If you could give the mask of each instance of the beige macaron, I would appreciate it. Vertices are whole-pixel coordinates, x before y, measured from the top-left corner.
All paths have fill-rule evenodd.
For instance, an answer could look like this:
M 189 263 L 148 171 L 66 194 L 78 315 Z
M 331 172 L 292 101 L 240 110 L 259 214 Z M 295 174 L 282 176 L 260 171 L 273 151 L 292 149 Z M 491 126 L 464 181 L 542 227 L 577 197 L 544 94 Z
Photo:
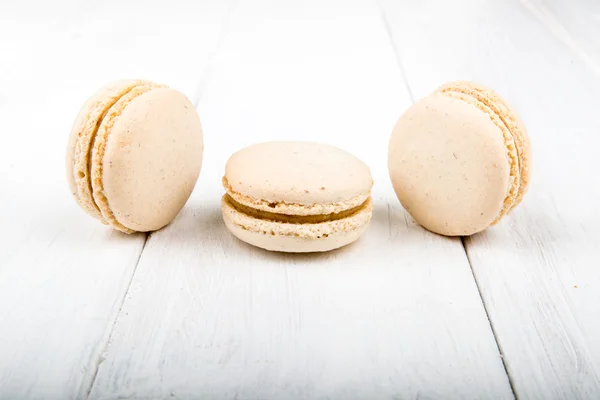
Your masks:
M 124 80 L 111 83 L 97 91 L 83 106 L 74 122 L 69 140 L 66 159 L 67 178 L 71 192 L 77 202 L 87 213 L 114 228 L 126 233 L 153 231 L 162 228 L 174 219 L 189 198 L 200 172 L 203 153 L 203 136 L 199 118 L 192 103 L 181 93 L 165 86 L 142 80 Z
M 366 231 L 372 216 L 372 203 L 370 195 L 373 182 L 369 167 L 356 157 L 341 149 L 325 144 L 306 142 L 269 142 L 252 145 L 237 152 L 227 161 L 223 183 L 226 193 L 222 199 L 222 213 L 227 228 L 240 240 L 267 250 L 286 252 L 320 252 L 339 248 L 355 241 Z
M 390 175 L 394 189 L 401 203 L 417 222 L 430 231 L 449 236 L 470 235 L 479 232 L 498 222 L 520 203 L 527 190 L 530 178 L 531 148 L 529 137 L 523 123 L 517 114 L 499 95 L 489 88 L 471 82 L 459 81 L 446 84 L 408 109 L 401 117 L 394 128 L 389 144 L 388 163 Z

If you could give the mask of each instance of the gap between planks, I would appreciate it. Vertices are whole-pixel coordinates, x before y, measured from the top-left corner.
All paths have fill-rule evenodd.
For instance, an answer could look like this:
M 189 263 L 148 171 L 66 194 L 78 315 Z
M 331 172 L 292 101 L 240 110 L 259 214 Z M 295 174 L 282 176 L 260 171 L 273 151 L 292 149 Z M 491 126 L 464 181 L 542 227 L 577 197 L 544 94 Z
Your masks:
M 106 358 L 107 353 L 114 331 L 117 322 L 121 313 L 124 304 L 130 291 L 131 285 L 135 277 L 142 256 L 147 244 L 154 232 L 144 232 L 144 238 L 142 246 L 134 267 L 133 272 L 123 296 L 120 301 L 119 308 L 112 323 L 111 328 L 106 341 L 101 345 L 102 350 L 99 355 L 97 360 L 93 364 L 94 368 L 92 378 L 89 385 L 84 392 L 85 394 L 84 399 L 88 399 L 94 387 L 101 364 Z M 237 3 L 237 0 L 233 0 L 230 6 L 223 17 L 221 31 L 214 51 L 209 57 L 208 64 L 204 71 L 201 75 L 194 94 L 191 100 L 195 109 L 197 109 L 213 70 L 213 65 L 222 47 L 223 40 L 228 31 L 230 18 Z
M 102 350 L 99 355 L 97 361 L 93 364 L 94 368 L 92 377 L 91 382 L 88 388 L 86 388 L 85 395 L 85 399 L 88 399 L 92 390 L 93 386 L 95 382 L 101 365 L 105 358 L 105 353 L 106 353 L 112 337 L 117 321 L 129 292 L 129 289 L 132 283 L 136 273 L 140 260 L 149 238 L 150 234 L 144 233 L 145 237 L 143 242 L 142 247 L 138 256 L 131 276 L 127 285 L 127 289 L 124 294 L 124 295 L 120 302 L 118 310 L 114 319 L 109 333 L 108 338 L 102 347 Z
M 402 60 L 400 53 L 395 45 L 393 37 L 389 23 L 385 15 L 384 9 L 380 3 L 380 0 L 376 0 L 377 6 L 387 35 L 391 46 L 403 81 L 411 102 L 414 105 L 415 101 L 414 95 L 408 82 L 407 76 Z
M 460 236 L 460 242 L 462 247 L 477 289 L 479 297 L 483 306 L 487 320 L 489 325 L 501 359 L 503 368 L 508 380 L 513 397 L 518 400 L 518 397 L 514 387 L 513 380 L 509 372 L 504 358 L 504 354 L 498 340 L 494 326 L 489 314 L 488 308 L 482 295 L 481 289 L 475 273 L 472 264 L 466 245 L 466 237 Z M 379 9 L 383 24 L 398 65 L 400 72 L 411 101 L 414 105 L 415 101 L 413 92 L 410 86 L 406 72 L 402 62 L 402 59 L 394 40 L 389 23 L 385 15 L 383 8 L 380 3 L 380 0 L 375 0 Z
M 498 349 L 504 370 L 508 378 L 509 383 L 514 399 L 518 400 L 518 396 L 515 390 L 511 376 L 508 371 L 504 356 L 504 353 L 500 344 L 497 338 L 496 330 L 488 312 L 488 308 L 484 300 L 479 283 L 472 265 L 471 259 L 466 245 L 466 241 L 468 238 L 464 236 L 460 236 L 460 241 L 464 251 L 475 283 L 478 291 L 479 296 L 482 302 L 488 322 L 490 326 L 496 345 Z

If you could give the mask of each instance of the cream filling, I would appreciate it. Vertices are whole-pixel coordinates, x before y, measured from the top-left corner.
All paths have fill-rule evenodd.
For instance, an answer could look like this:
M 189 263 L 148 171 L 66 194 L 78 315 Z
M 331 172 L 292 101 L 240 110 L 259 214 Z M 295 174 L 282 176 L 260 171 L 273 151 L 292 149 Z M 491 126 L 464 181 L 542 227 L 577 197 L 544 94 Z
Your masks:
M 238 211 L 256 219 L 269 220 L 275 222 L 298 224 L 316 224 L 325 222 L 338 220 L 350 217 L 363 209 L 366 202 L 354 208 L 336 213 L 316 215 L 293 215 L 274 213 L 252 208 L 237 202 L 230 195 L 226 194 L 225 201 L 232 207 Z
M 244 206 L 240 208 L 230 196 L 226 194 L 222 199 L 222 208 L 225 220 L 230 222 L 245 230 L 272 236 L 279 235 L 284 236 L 297 237 L 307 239 L 318 239 L 342 232 L 346 232 L 363 227 L 370 222 L 372 215 L 372 211 L 373 205 L 370 196 L 365 202 L 348 214 L 325 215 L 325 221 L 321 222 L 308 222 L 304 217 L 287 215 L 282 217 L 282 215 L 274 216 L 269 215 L 266 219 L 258 218 L 251 214 L 246 214 Z M 291 218 L 288 220 L 293 222 L 284 222 L 280 219 Z
M 326 203 L 304 204 L 258 199 L 236 192 L 230 185 L 226 177 L 222 177 L 222 183 L 228 195 L 238 203 L 254 209 L 277 214 L 294 215 L 299 216 L 322 215 L 338 213 L 358 207 L 366 201 L 370 196 L 370 192 L 358 194 L 350 199 L 334 203 Z

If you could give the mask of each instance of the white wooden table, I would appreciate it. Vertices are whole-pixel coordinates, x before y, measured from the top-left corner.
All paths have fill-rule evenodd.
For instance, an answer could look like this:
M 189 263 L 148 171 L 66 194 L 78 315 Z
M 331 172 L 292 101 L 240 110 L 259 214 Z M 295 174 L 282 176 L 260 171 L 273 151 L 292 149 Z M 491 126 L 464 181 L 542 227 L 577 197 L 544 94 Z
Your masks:
M 600 135 L 600 3 L 595 0 L 428 0 L 376 0 L 100 1 L 16 2 L 0 1 L 0 399 L 600 399 L 600 181 L 598 170 Z M 493 87 L 520 111 L 532 137 L 534 158 L 532 186 L 523 205 L 500 225 L 465 240 L 440 237 L 421 229 L 403 210 L 392 191 L 387 172 L 387 142 L 395 121 L 412 102 L 452 79 L 470 79 Z M 95 90 L 112 79 L 139 77 L 165 83 L 184 92 L 197 104 L 205 132 L 206 148 L 203 171 L 193 196 L 175 222 L 157 233 L 128 236 L 115 232 L 86 216 L 71 200 L 64 175 L 63 159 L 71 123 L 82 102 Z M 344 249 L 321 255 L 287 255 L 268 253 L 239 242 L 227 232 L 220 217 L 221 177 L 228 155 L 251 143 L 276 139 L 322 140 L 352 152 L 369 164 L 375 177 L 373 226 L 359 242 Z

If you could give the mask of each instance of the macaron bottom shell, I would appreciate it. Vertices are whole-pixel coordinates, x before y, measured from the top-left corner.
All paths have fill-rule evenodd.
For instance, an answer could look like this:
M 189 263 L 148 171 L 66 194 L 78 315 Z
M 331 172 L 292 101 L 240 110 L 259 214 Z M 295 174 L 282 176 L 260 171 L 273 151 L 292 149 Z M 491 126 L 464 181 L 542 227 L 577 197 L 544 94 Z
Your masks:
M 345 246 L 359 239 L 361 235 L 365 233 L 371 221 L 373 204 L 370 198 L 349 215 L 339 219 L 333 214 L 328 221 L 325 215 L 321 217 L 325 221 L 316 223 L 288 222 L 283 222 L 255 217 L 240 210 L 232 199 L 227 194 L 222 197 L 222 213 L 225 224 L 229 231 L 239 239 L 251 245 L 271 251 L 294 253 L 325 252 Z

